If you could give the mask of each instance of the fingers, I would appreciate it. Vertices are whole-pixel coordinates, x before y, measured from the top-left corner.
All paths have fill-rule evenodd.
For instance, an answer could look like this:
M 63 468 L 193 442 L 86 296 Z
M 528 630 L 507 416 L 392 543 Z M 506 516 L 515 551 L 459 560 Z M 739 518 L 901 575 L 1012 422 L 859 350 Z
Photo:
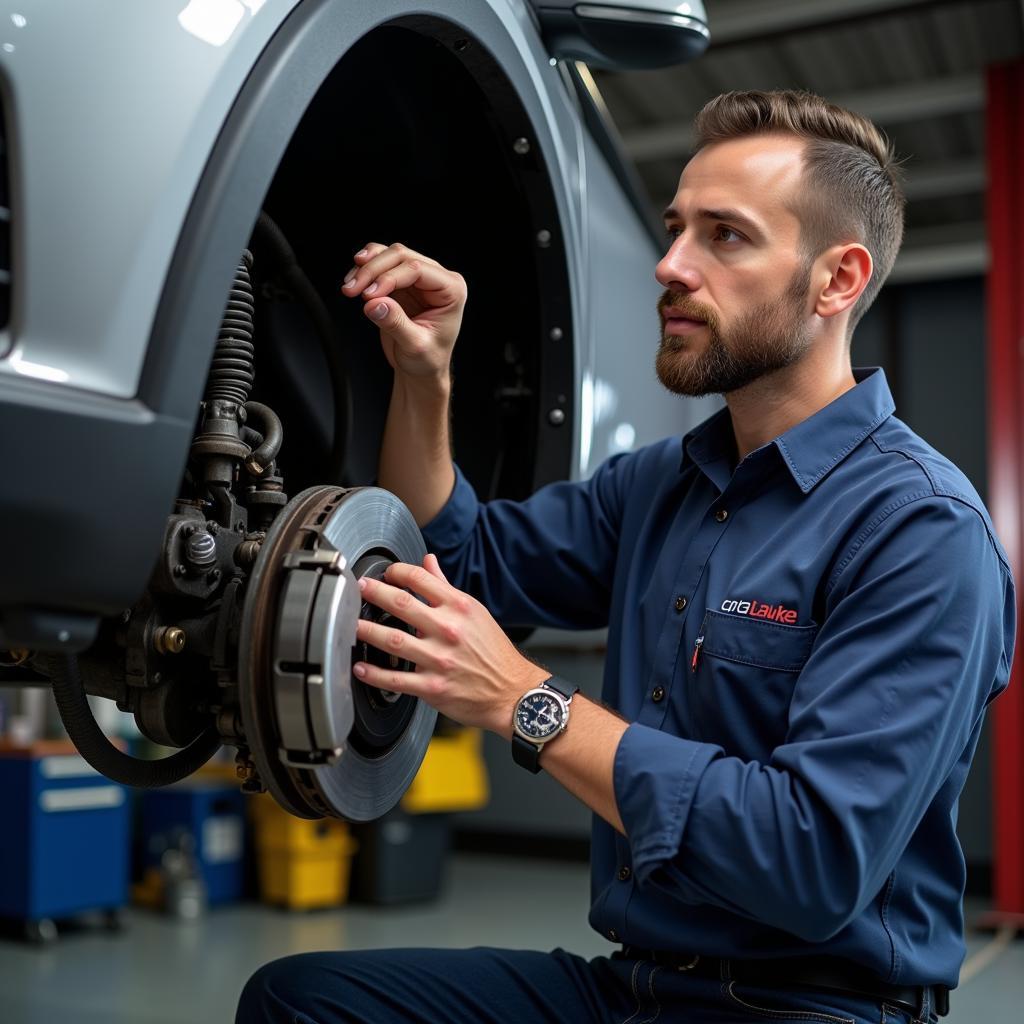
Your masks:
M 372 242 L 363 251 L 366 255 L 355 259 L 356 265 L 346 274 L 342 287 L 344 293 L 351 296 L 361 295 L 367 299 L 386 296 L 396 289 L 415 286 L 423 292 L 438 292 L 432 299 L 432 305 L 446 305 L 457 300 L 461 276 L 442 267 L 437 262 L 398 243 L 387 247 Z
M 362 300 L 364 314 L 379 330 L 383 352 L 394 370 L 407 378 L 446 380 L 468 293 L 466 282 L 459 274 L 399 243 L 388 246 L 371 242 L 354 257 L 355 264 L 345 277 L 341 293 Z
M 427 632 L 432 623 L 431 609 L 407 590 L 375 579 L 364 577 L 359 580 L 359 586 L 363 599 L 387 612 L 421 632 Z
M 429 572 L 421 566 L 398 562 L 389 566 L 384 576 L 386 583 L 395 587 L 406 588 L 427 599 L 431 606 L 436 607 L 446 602 L 447 599 L 457 593 L 443 578 Z M 374 581 L 368 580 L 365 594 L 376 603 L 375 599 L 369 596 Z
M 412 662 L 418 666 L 430 661 L 426 642 L 404 630 L 364 619 L 358 619 L 356 633 L 357 639 L 383 652 L 396 658 Z
M 448 583 L 447 579 L 440 567 L 437 557 L 432 552 L 425 557 L 423 564 L 427 571 L 438 578 L 445 583 Z
M 437 696 L 444 688 L 443 678 L 430 672 L 434 660 L 430 656 L 428 646 L 425 642 L 403 630 L 381 625 L 361 618 L 357 623 L 356 638 L 383 652 L 416 665 L 416 672 L 410 672 L 385 668 L 361 660 L 353 664 L 352 671 L 357 678 L 366 683 L 385 690 L 409 694 L 426 699 Z
M 425 699 L 436 696 L 440 687 L 437 677 L 419 672 L 405 672 L 386 669 L 364 662 L 358 662 L 353 667 L 353 672 L 362 682 L 386 691 L 407 694 Z

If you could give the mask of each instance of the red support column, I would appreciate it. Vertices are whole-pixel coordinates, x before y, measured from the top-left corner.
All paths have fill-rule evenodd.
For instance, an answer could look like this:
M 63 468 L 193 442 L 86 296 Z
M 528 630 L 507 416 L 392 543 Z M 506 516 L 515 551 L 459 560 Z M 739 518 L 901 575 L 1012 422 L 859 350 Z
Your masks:
M 1024 60 L 988 69 L 986 114 L 988 177 L 986 214 L 989 249 L 987 350 L 988 354 L 989 506 L 997 531 L 1007 551 L 1018 588 L 1018 621 L 1022 627 L 1021 598 L 1024 585 L 1022 546 L 1024 539 L 1024 283 Z M 1024 627 L 1020 628 L 1009 688 L 993 706 L 994 917 L 1024 925 Z

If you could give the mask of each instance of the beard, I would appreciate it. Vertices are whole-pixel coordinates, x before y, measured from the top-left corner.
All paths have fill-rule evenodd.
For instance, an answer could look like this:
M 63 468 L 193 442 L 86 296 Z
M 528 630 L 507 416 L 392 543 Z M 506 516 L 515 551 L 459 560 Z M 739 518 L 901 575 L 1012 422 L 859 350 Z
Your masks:
M 811 342 L 810 324 L 804 318 L 804 307 L 810 282 L 810 264 L 797 270 L 779 298 L 746 311 L 726 329 L 713 309 L 693 300 L 684 293 L 664 292 L 658 303 L 658 311 L 663 325 L 665 309 L 705 323 L 709 336 L 704 351 L 692 352 L 693 339 L 663 333 L 656 359 L 657 377 L 668 390 L 681 395 L 699 397 L 711 394 L 727 394 L 795 363 L 807 352 Z

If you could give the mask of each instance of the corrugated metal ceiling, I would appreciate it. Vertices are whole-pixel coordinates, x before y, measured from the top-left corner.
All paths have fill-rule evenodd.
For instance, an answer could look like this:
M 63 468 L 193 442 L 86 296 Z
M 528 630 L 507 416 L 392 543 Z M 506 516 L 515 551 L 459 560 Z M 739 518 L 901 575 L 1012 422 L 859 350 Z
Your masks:
M 803 88 L 871 117 L 887 132 L 905 163 L 908 235 L 895 278 L 909 279 L 981 272 L 984 268 L 984 74 L 986 66 L 1024 54 L 1024 0 L 769 0 L 705 0 L 713 40 L 706 54 L 691 64 L 648 72 L 592 72 L 654 204 L 660 209 L 671 197 L 689 150 L 692 118 L 708 99 L 730 89 Z

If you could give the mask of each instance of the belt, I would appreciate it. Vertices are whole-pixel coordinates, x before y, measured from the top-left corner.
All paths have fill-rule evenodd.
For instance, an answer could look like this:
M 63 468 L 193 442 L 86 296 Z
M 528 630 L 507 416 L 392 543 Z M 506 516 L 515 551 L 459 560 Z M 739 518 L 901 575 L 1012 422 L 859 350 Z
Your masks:
M 838 958 L 818 957 L 781 958 L 750 961 L 739 961 L 672 951 L 647 950 L 625 945 L 621 952 L 614 955 L 624 958 L 648 960 L 699 977 L 715 980 L 729 980 L 772 988 L 814 988 L 847 993 L 897 1005 L 918 1016 L 927 1000 L 938 1015 L 945 1016 L 949 1011 L 949 988 L 941 985 L 925 986 L 900 986 L 884 982 L 860 966 Z

